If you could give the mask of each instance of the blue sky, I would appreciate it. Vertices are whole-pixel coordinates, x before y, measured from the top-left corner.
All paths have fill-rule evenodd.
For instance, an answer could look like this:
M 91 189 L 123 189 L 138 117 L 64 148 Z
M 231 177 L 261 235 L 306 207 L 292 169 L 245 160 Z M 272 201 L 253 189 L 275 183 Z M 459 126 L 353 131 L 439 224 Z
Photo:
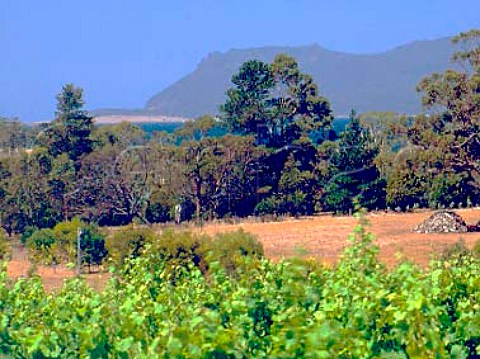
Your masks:
M 431 39 L 453 35 L 480 25 L 480 0 L 405 0 L 401 1 L 353 0 L 318 1 L 308 0 L 138 0 L 134 1 L 110 0 L 0 0 L 0 116 L 17 116 L 24 121 L 46 120 L 52 117 L 55 109 L 55 96 L 66 82 L 72 82 L 84 88 L 88 108 L 141 108 L 149 97 L 195 69 L 196 64 L 210 52 L 249 47 L 271 45 L 307 45 L 316 43 L 329 49 L 359 53 L 380 52 L 414 40 Z

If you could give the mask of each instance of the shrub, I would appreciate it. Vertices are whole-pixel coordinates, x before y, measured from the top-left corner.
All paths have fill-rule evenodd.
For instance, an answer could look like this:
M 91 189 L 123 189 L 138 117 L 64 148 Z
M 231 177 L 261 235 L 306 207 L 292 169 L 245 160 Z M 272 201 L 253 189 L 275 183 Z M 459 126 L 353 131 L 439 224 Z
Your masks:
M 21 243 L 25 246 L 27 244 L 27 240 L 34 232 L 39 230 L 39 228 L 34 226 L 27 226 L 24 231 L 21 235 L 20 238 Z
M 467 196 L 471 191 L 468 190 L 467 179 L 460 174 L 443 173 L 433 179 L 428 198 L 430 208 L 441 206 L 453 208 L 457 206 L 462 202 L 467 202 Z
M 192 220 L 195 215 L 195 205 L 191 200 L 187 199 L 184 199 L 179 202 L 180 203 L 182 207 L 181 220 L 184 221 L 188 221 Z
M 264 199 L 255 206 L 255 210 L 254 211 L 256 215 L 274 214 L 278 212 L 278 210 L 279 204 L 277 199 L 274 195 L 270 197 Z
M 77 253 L 77 244 L 78 230 L 80 227 L 84 231 L 87 226 L 83 223 L 77 218 L 70 221 L 58 223 L 53 229 L 55 239 L 58 245 L 58 254 L 63 260 L 72 262 L 75 261 Z
M 57 252 L 58 241 L 53 230 L 48 228 L 46 229 L 37 230 L 27 239 L 26 243 L 31 255 L 34 262 L 40 262 L 46 264 L 51 264 L 58 263 L 60 259 Z
M 473 255 L 477 257 L 480 257 L 480 240 L 477 240 L 474 245 L 471 252 L 472 252 Z M 477 223 L 477 227 L 479 226 Z
M 207 240 L 207 237 L 195 235 L 190 232 L 176 232 L 172 230 L 166 230 L 156 239 L 152 249 L 159 258 L 167 263 L 186 267 L 192 263 L 203 270 L 206 268 L 205 256 L 206 252 L 205 244 Z
M 6 232 L 2 229 L 0 229 L 0 260 L 5 260 L 9 259 L 10 255 L 10 250 L 8 242 L 8 240 Z
M 208 269 L 210 263 L 217 262 L 228 271 L 232 272 L 243 266 L 247 257 L 251 259 L 261 259 L 264 254 L 262 244 L 251 235 L 242 231 L 220 234 L 213 238 L 184 231 L 165 230 L 159 236 L 149 229 L 131 229 L 117 232 L 107 238 L 107 247 L 110 259 L 117 268 L 122 268 L 128 260 L 147 254 L 153 266 L 163 263 L 168 268 L 182 268 L 187 271 L 192 266 L 199 268 L 204 274 Z M 148 244 L 148 253 L 145 252 Z
M 146 219 L 151 223 L 164 223 L 169 221 L 172 220 L 171 212 L 171 208 L 168 206 L 164 204 L 160 203 L 152 203 L 154 204 L 149 205 L 146 211 Z
M 247 257 L 251 259 L 261 259 L 264 255 L 263 245 L 252 235 L 241 230 L 234 232 L 218 234 L 213 238 L 207 236 L 197 235 L 190 232 L 176 232 L 172 230 L 166 230 L 155 241 L 152 249 L 158 257 L 169 265 L 176 265 L 186 267 L 190 264 L 200 268 L 204 272 L 206 272 L 210 263 L 217 262 L 224 268 L 231 273 L 243 266 Z
M 77 255 L 77 248 L 78 228 L 82 229 L 81 247 L 82 253 L 82 262 L 89 265 L 96 264 L 100 264 L 106 254 L 104 239 L 96 227 L 84 223 L 77 219 L 71 221 L 59 223 L 52 229 L 33 230 L 30 236 L 25 239 L 26 244 L 30 251 L 34 261 L 46 264 L 51 264 L 65 262 L 75 262 Z
M 218 234 L 213 240 L 208 243 L 207 250 L 209 251 L 208 258 L 209 262 L 217 261 L 226 269 L 231 272 L 235 271 L 240 267 L 244 265 L 246 256 L 252 259 L 261 259 L 264 255 L 263 245 L 252 235 L 241 230 L 240 231 Z
M 82 230 L 81 242 L 81 247 L 82 263 L 88 265 L 90 271 L 91 265 L 101 265 L 108 252 L 106 249 L 104 236 L 100 234 L 96 227 L 90 226 Z
M 111 263 L 115 266 L 122 267 L 124 264 L 127 258 L 136 258 L 141 254 L 143 249 L 148 242 L 152 243 L 156 233 L 149 229 L 135 229 L 131 228 L 115 232 L 112 236 L 107 237 L 106 244 L 106 249 L 108 252 Z
M 471 256 L 472 253 L 467 247 L 464 239 L 460 238 L 457 242 L 452 245 L 447 247 L 441 252 L 439 257 L 441 261 L 453 261 L 462 260 L 467 257 Z
M 408 207 L 412 207 L 415 205 L 422 208 L 424 207 L 428 207 L 428 194 L 431 188 L 431 179 L 425 176 L 421 170 L 415 171 L 409 168 L 404 168 L 397 163 L 397 167 L 394 167 L 391 174 L 388 179 L 386 189 L 386 203 L 389 207 L 403 210 Z

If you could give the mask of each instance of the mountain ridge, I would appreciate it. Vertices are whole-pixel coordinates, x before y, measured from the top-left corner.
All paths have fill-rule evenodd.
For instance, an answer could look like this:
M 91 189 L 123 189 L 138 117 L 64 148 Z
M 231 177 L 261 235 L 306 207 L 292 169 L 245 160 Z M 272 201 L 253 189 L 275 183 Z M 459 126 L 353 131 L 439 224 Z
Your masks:
M 415 89 L 420 79 L 434 72 L 441 72 L 452 66 L 450 59 L 454 49 L 448 37 L 438 39 L 413 41 L 379 53 L 349 53 L 327 49 L 317 44 L 302 46 L 268 46 L 240 49 L 231 49 L 224 52 L 215 51 L 210 53 L 201 60 L 193 71 L 151 97 L 143 109 L 134 110 L 141 114 L 150 114 L 193 118 L 205 114 L 217 115 L 219 107 L 225 100 L 225 91 L 232 86 L 230 82 L 231 77 L 246 60 L 255 59 L 271 62 L 278 53 L 285 53 L 296 58 L 302 71 L 311 75 L 319 86 L 320 92 L 330 101 L 334 114 L 347 114 L 353 108 L 359 112 L 374 111 L 392 111 L 409 114 L 418 113 L 421 109 L 421 100 Z

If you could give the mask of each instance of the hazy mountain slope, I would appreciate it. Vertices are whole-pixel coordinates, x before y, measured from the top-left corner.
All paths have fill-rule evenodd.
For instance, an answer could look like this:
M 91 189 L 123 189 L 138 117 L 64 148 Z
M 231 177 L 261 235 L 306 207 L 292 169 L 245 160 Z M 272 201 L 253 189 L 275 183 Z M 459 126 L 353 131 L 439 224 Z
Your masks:
M 369 111 L 396 111 L 404 113 L 417 113 L 420 109 L 420 103 L 415 87 L 421 78 L 433 72 L 442 71 L 451 66 L 450 59 L 453 49 L 449 39 L 441 39 L 432 41 L 420 41 L 408 44 L 383 53 L 363 55 L 341 53 L 328 50 L 316 45 L 304 47 L 269 47 L 253 49 L 232 50 L 225 53 L 213 53 L 200 62 L 196 70 L 151 98 L 145 108 L 145 112 L 188 117 L 194 117 L 207 113 L 213 114 L 217 113 L 219 105 L 224 102 L 226 89 L 231 86 L 230 79 L 244 61 L 255 58 L 265 61 L 271 61 L 277 53 L 286 53 L 295 57 L 298 61 L 303 71 L 312 75 L 319 86 L 322 93 L 329 99 L 336 114 L 347 114 L 353 108 L 360 112 Z

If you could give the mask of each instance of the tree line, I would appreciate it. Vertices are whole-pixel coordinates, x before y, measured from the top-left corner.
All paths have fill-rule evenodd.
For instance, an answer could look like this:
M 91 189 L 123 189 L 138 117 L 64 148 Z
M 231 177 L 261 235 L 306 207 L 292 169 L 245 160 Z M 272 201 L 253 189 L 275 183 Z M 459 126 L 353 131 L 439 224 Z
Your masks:
M 70 84 L 64 86 L 57 98 L 57 109 L 54 121 L 32 130 L 15 121 L 0 121 L 0 219 L 2 227 L 9 233 L 22 232 L 31 227 L 52 228 L 58 223 L 76 218 L 104 225 L 117 225 L 139 221 L 145 223 L 165 222 L 173 219 L 176 208 L 181 208 L 182 221 L 271 214 L 303 215 L 321 211 L 348 213 L 358 206 L 371 210 L 384 209 L 408 210 L 419 207 L 441 208 L 479 205 L 480 184 L 480 30 L 471 30 L 453 38 L 460 50 L 455 53 L 456 69 L 426 77 L 417 85 L 426 109 L 424 113 L 411 117 L 387 113 L 351 114 L 346 128 L 340 134 L 332 129 L 332 110 L 327 99 L 321 95 L 311 76 L 303 73 L 295 59 L 286 55 L 279 55 L 270 63 L 254 60 L 245 62 L 234 76 L 218 118 L 203 116 L 172 133 L 159 132 L 148 134 L 133 124 L 126 123 L 108 126 L 95 126 L 91 115 L 85 110 L 82 89 Z M 227 134 L 220 136 L 211 134 L 216 127 L 224 128 Z M 30 144 L 34 144 L 31 151 L 18 151 Z

